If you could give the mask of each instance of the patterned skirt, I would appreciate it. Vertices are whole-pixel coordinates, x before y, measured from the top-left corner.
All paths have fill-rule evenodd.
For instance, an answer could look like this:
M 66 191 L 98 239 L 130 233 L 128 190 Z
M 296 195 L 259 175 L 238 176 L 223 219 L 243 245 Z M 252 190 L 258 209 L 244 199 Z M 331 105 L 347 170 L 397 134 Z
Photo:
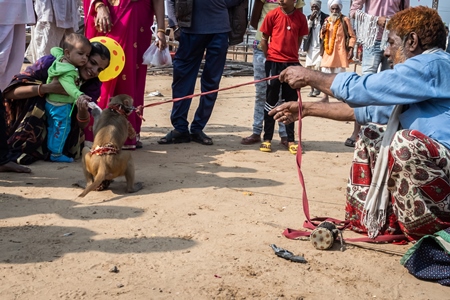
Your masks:
M 381 233 L 388 234 L 402 232 L 411 240 L 416 240 L 427 234 L 432 234 L 440 230 L 450 227 L 450 150 L 441 144 L 415 130 L 400 130 L 394 136 L 389 148 L 389 176 L 388 187 L 392 201 L 388 206 L 386 223 Z M 370 124 L 361 130 L 360 137 L 355 146 L 354 156 L 347 189 L 346 210 L 346 218 L 349 222 L 352 230 L 363 233 L 367 230 L 360 222 L 373 171 L 384 134 L 387 125 Z

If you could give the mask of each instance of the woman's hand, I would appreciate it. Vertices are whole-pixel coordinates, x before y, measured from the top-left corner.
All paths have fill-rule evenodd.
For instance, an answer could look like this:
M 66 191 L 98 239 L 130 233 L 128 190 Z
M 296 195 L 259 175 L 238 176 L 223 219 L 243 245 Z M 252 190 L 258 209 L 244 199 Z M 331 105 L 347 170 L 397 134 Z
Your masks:
M 78 114 L 82 116 L 88 116 L 89 112 L 88 111 L 88 104 L 91 100 L 92 98 L 86 95 L 82 95 L 77 99 L 76 103 L 78 111 Z
M 97 13 L 95 19 L 95 25 L 96 27 L 98 32 L 106 33 L 111 31 L 111 22 L 109 9 L 104 5 L 99 5 L 97 8 Z
M 77 99 L 76 103 L 77 109 L 77 114 L 76 119 L 77 117 L 79 128 L 83 129 L 87 127 L 90 121 L 90 115 L 88 109 L 88 104 L 91 100 L 91 97 L 90 97 L 86 95 L 82 95 Z
M 166 39 L 166 35 L 162 32 L 157 32 L 156 36 L 157 38 L 156 42 L 155 42 L 159 50 L 162 51 L 167 47 Z

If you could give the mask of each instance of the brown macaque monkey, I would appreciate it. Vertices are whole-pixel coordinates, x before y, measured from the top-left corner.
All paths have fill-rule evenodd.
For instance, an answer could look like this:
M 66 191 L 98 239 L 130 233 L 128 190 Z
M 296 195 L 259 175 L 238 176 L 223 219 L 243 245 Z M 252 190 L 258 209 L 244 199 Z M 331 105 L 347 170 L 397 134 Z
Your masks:
M 127 192 L 132 193 L 142 189 L 142 183 L 135 183 L 135 172 L 134 165 L 130 151 L 123 151 L 122 148 L 127 138 L 134 138 L 136 134 L 127 117 L 133 111 L 133 100 L 129 95 L 122 94 L 111 98 L 108 108 L 102 111 L 100 116 L 94 123 L 94 138 L 92 150 L 85 146 L 82 152 L 82 164 L 83 170 L 86 180 L 86 188 L 78 197 L 83 197 L 91 191 L 98 189 L 105 180 L 108 181 L 120 176 L 125 176 L 127 183 Z

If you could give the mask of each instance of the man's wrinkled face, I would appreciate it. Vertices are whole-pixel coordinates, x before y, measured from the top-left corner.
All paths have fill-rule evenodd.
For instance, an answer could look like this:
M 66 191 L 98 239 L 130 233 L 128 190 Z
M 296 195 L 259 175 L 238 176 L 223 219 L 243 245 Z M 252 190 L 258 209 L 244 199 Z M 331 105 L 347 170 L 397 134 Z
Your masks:
M 406 54 L 404 44 L 405 42 L 398 36 L 394 30 L 389 31 L 388 40 L 388 46 L 385 51 L 384 54 L 388 59 L 389 63 L 390 61 L 391 68 L 396 64 L 405 62 L 408 57 Z
M 311 10 L 312 12 L 316 11 L 316 12 L 320 11 L 320 9 L 316 4 L 312 4 L 311 6 Z
M 335 4 L 330 7 L 330 12 L 333 14 L 339 14 L 341 13 L 341 9 L 339 5 L 337 4 Z

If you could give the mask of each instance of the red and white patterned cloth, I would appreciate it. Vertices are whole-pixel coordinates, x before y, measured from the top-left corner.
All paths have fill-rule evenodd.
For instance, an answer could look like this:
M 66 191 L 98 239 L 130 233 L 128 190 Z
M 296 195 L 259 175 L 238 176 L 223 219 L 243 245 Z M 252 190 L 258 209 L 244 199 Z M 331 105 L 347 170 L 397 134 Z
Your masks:
M 440 230 L 450 227 L 450 150 L 441 144 L 415 130 L 401 130 L 396 132 L 390 145 L 389 154 L 389 179 L 388 183 L 391 200 L 387 210 L 385 228 L 379 233 L 393 233 L 400 230 L 411 240 L 415 240 L 427 234 L 432 234 Z M 362 129 L 359 140 L 356 142 L 354 156 L 347 189 L 346 212 L 346 220 L 350 221 L 351 229 L 360 232 L 367 232 L 366 228 L 360 222 L 364 205 L 382 140 L 386 129 L 386 125 L 370 124 Z

